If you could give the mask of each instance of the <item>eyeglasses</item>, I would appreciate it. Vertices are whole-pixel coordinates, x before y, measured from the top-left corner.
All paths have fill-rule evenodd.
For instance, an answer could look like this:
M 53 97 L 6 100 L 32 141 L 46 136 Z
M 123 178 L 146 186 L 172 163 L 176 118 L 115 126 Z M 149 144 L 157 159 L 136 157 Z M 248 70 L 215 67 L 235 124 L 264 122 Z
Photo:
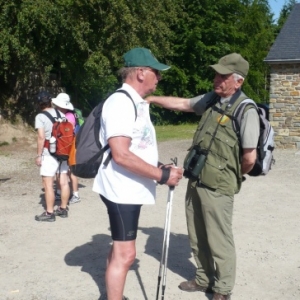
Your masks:
M 154 72 L 153 73 L 157 76 L 161 76 L 160 71 L 159 71 L 155 69 L 153 69 L 149 67 L 146 67 L 142 69 L 147 70 Z

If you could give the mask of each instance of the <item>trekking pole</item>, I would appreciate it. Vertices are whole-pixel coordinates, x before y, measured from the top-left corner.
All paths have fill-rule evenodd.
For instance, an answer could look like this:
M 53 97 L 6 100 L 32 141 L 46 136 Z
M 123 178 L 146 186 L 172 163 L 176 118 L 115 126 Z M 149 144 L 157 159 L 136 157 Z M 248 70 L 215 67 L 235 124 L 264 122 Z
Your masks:
M 171 216 L 172 208 L 173 195 L 175 186 L 171 186 L 169 187 L 168 196 L 165 222 L 164 231 L 162 253 L 159 270 L 158 281 L 157 287 L 156 300 L 158 300 L 161 281 L 161 278 L 163 278 L 162 285 L 162 293 L 161 298 L 162 300 L 164 299 L 164 295 L 166 284 L 167 265 L 168 255 L 169 242 L 170 234 Z M 177 165 L 177 159 L 175 156 L 175 158 L 171 160 L 176 167 Z

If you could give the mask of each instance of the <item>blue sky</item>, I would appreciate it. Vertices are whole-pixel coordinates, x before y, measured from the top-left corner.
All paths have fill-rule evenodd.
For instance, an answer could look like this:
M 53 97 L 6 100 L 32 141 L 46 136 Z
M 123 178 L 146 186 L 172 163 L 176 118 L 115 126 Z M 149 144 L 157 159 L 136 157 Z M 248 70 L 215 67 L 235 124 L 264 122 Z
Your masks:
M 283 6 L 287 1 L 283 0 L 269 0 L 269 3 L 271 10 L 274 14 L 274 18 L 275 20 L 278 19 L 280 12 Z

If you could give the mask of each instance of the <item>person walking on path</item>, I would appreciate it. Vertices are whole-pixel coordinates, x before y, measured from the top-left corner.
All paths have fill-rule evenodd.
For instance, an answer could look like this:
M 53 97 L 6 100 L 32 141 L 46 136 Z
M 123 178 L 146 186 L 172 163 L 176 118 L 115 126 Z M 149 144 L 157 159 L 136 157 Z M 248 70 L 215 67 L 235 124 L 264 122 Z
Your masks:
M 185 200 L 187 224 L 190 243 L 197 266 L 195 277 L 193 280 L 183 282 L 178 286 L 182 291 L 193 292 L 199 291 L 213 293 L 213 300 L 229 300 L 234 286 L 236 274 L 236 255 L 232 229 L 232 221 L 234 194 L 239 192 L 243 178 L 243 174 L 247 174 L 252 168 L 256 159 L 256 151 L 259 135 L 259 117 L 257 111 L 253 108 L 248 109 L 244 114 L 240 126 L 240 141 L 233 127 L 231 116 L 234 110 L 241 101 L 248 98 L 241 90 L 242 85 L 249 69 L 249 64 L 240 54 L 232 53 L 221 58 L 218 63 L 210 66 L 215 72 L 214 83 L 214 91 L 191 99 L 171 97 L 161 97 L 151 96 L 147 97 L 147 102 L 157 104 L 169 109 L 195 113 L 202 116 L 193 139 L 193 143 L 187 156 L 185 162 L 190 168 L 185 169 L 184 175 L 189 178 Z M 204 162 L 201 169 L 197 163 Z M 195 165 L 189 165 L 189 161 Z
M 64 93 L 60 93 L 57 97 L 52 99 L 48 92 L 43 91 L 39 93 L 37 100 L 39 108 L 41 112 L 35 117 L 35 128 L 37 131 L 37 155 L 35 161 L 36 165 L 40 168 L 40 175 L 42 176 L 42 180 L 45 193 L 46 211 L 40 215 L 35 216 L 36 221 L 52 222 L 56 220 L 56 215 L 64 218 L 68 217 L 68 203 L 70 194 L 70 190 L 68 182 L 68 166 L 67 161 L 59 162 L 55 157 L 51 155 L 47 146 L 49 139 L 50 139 L 53 125 L 49 117 L 44 114 L 45 111 L 51 114 L 54 118 L 58 116 L 54 108 L 58 109 L 61 117 L 65 117 L 64 113 L 73 108 L 68 95 Z M 54 211 L 55 195 L 53 187 L 56 173 L 60 173 L 59 179 L 59 183 L 61 190 L 61 203 L 58 209 Z M 55 108 L 51 105 L 53 104 Z
M 110 150 L 106 151 L 103 158 L 104 163 L 110 153 L 112 157 L 108 164 L 101 164 L 93 186 L 93 191 L 97 192 L 106 206 L 108 212 L 113 243 L 107 259 L 107 267 L 105 276 L 107 297 L 108 300 L 115 300 L 128 299 L 123 296 L 126 277 L 129 269 L 135 260 L 136 252 L 135 244 L 137 233 L 139 215 L 142 204 L 155 204 L 156 182 L 172 186 L 176 186 L 182 177 L 183 172 L 181 168 L 162 166 L 158 167 L 158 154 L 155 129 L 151 122 L 149 112 L 149 104 L 142 98 L 154 91 L 161 77 L 160 72 L 170 68 L 166 65 L 158 62 L 149 49 L 143 48 L 134 48 L 123 55 L 125 65 L 119 72 L 123 81 L 122 89 L 126 94 L 118 92 L 111 95 L 106 101 L 104 105 L 101 119 L 100 140 L 102 145 L 109 144 Z

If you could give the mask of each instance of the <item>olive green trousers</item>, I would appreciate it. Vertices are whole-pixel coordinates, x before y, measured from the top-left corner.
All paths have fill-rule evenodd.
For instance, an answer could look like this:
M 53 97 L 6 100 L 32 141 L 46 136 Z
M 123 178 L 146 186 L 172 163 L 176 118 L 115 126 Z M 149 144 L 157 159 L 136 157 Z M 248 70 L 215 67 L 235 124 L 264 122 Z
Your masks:
M 186 195 L 186 215 L 188 232 L 191 246 L 197 266 L 195 279 L 198 284 L 205 287 L 210 287 L 216 292 L 226 295 L 230 293 L 234 287 L 236 271 L 236 256 L 232 230 L 232 224 L 233 204 L 234 200 L 233 196 L 228 196 L 222 195 L 205 187 L 196 185 L 198 184 L 190 180 L 188 184 Z

